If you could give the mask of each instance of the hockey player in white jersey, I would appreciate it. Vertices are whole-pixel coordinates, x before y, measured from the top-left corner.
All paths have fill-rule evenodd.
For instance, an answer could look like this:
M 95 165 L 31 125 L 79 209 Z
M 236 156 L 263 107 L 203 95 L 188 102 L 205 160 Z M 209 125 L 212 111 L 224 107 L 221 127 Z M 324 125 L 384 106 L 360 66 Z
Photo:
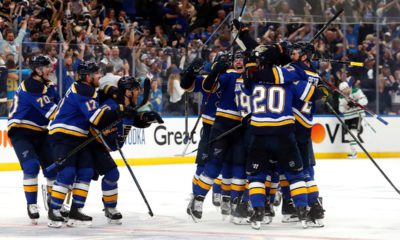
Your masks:
M 344 96 L 339 96 L 339 110 L 344 116 L 345 123 L 351 132 L 356 136 L 357 136 L 362 129 L 361 123 L 362 119 L 365 115 L 365 111 L 358 107 L 352 102 L 346 100 Z M 362 106 L 365 106 L 369 103 L 367 98 L 361 89 L 354 87 L 350 87 L 347 82 L 343 81 L 345 82 L 340 83 L 339 88 L 342 92 L 348 96 L 353 99 Z M 349 151 L 348 158 L 357 158 L 356 141 L 349 137 L 350 133 L 346 133 L 345 138 L 349 143 Z

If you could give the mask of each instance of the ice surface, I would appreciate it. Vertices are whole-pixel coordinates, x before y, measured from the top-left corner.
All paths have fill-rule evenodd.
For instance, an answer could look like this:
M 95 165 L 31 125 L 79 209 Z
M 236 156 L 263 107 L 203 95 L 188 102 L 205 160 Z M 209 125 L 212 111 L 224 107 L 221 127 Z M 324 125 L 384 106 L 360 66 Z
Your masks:
M 263 225 L 261 230 L 257 231 L 245 225 L 238 226 L 221 220 L 221 216 L 212 205 L 210 194 L 206 199 L 202 221 L 196 224 L 185 214 L 191 188 L 191 180 L 195 165 L 134 166 L 133 170 L 155 214 L 152 219 L 147 213 L 147 209 L 126 167 L 120 167 L 121 177 L 119 183 L 119 201 L 118 208 L 124 216 L 122 225 L 107 225 L 102 208 L 100 182 L 92 182 L 86 206 L 84 212 L 94 217 L 92 228 L 70 228 L 52 229 L 47 227 L 47 217 L 40 194 L 38 202 L 41 207 L 39 224 L 35 226 L 31 225 L 26 212 L 26 205 L 22 187 L 22 172 L 0 172 L 0 239 L 189 239 L 266 239 L 270 240 L 281 239 L 325 239 L 329 240 L 368 239 L 400 239 L 400 196 L 396 193 L 370 161 L 371 160 L 323 160 L 317 162 L 316 179 L 323 197 L 326 211 L 325 228 L 302 229 L 300 225 L 292 224 L 284 224 L 280 222 L 280 210 L 277 210 L 277 215 L 270 225 Z M 400 187 L 400 159 L 376 159 L 378 163 L 396 185 Z M 44 183 L 43 178 L 40 178 L 40 183 Z

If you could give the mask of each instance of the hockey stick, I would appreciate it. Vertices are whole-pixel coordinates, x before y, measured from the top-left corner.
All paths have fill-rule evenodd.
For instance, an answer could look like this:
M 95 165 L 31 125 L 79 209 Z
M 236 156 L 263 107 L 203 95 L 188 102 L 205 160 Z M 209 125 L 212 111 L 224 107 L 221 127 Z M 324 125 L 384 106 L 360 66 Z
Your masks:
M 216 141 L 217 141 L 230 134 L 238 129 L 244 125 L 241 123 L 239 124 L 223 133 L 211 140 L 206 144 L 207 146 L 215 142 Z M 190 152 L 185 154 L 186 155 L 181 155 L 183 156 L 188 155 L 197 151 L 198 151 L 198 148 Z
M 317 32 L 309 42 L 309 43 L 313 43 L 326 29 L 344 10 L 343 8 L 339 10 L 325 25 Z
M 154 215 L 152 210 L 142 190 L 139 183 L 136 178 L 133 172 L 124 155 L 120 147 L 117 138 L 116 140 L 116 144 L 118 151 L 120 154 L 133 179 L 144 201 L 149 211 L 150 212 L 148 212 L 151 217 L 155 216 Z
M 204 48 L 212 38 L 219 30 L 231 15 L 232 13 L 231 11 L 225 18 L 218 26 L 215 30 L 205 42 L 203 43 L 202 48 Z
M 202 107 L 200 111 L 199 115 L 194 126 L 190 132 L 190 135 L 186 128 L 185 131 L 185 136 L 183 140 L 183 143 L 187 144 L 186 145 L 182 154 L 181 155 L 177 154 L 176 156 L 181 156 L 185 155 L 187 149 L 190 144 L 191 137 L 194 133 L 197 128 L 197 126 L 202 115 L 208 102 L 208 100 L 211 94 L 211 92 L 207 95 L 205 103 Z M 224 19 L 220 24 L 214 31 L 210 36 L 203 44 L 201 47 L 201 49 L 205 47 L 212 38 L 219 30 L 221 27 L 226 21 L 232 13 L 231 11 Z M 186 104 L 185 106 L 185 129 L 188 125 L 186 121 Z M 186 102 L 186 97 L 188 93 L 186 91 L 185 93 L 185 100 Z
M 375 134 L 376 132 L 376 130 L 372 127 L 373 126 L 369 124 L 369 122 L 364 118 L 366 117 L 361 117 L 362 121 L 364 121 L 366 126 L 368 126 Z
M 85 141 L 69 152 L 66 156 L 59 160 L 57 160 L 52 164 L 46 168 L 46 171 L 51 172 L 53 171 L 64 164 L 66 160 L 78 152 L 89 144 L 97 138 L 106 133 L 110 130 L 122 120 L 123 119 L 117 119 L 117 120 L 113 122 L 101 131 L 100 130 L 97 134 L 92 136 Z M 144 84 L 144 91 L 142 100 L 138 107 L 137 105 L 134 110 L 136 110 L 143 106 L 143 105 L 147 103 L 150 93 L 150 80 L 146 77 Z
M 363 151 L 377 168 L 381 173 L 384 177 L 394 189 L 398 194 L 400 194 L 400 190 L 395 186 L 389 178 L 379 166 L 369 153 L 360 142 L 357 138 L 349 129 L 339 115 L 328 102 L 325 102 L 325 103 L 333 114 L 334 114 L 344 128 L 351 136 L 356 142 Z
M 212 92 L 216 85 L 218 76 L 217 76 L 214 82 L 210 91 L 207 95 L 206 99 L 197 118 L 195 124 L 192 129 L 190 133 L 191 134 L 186 135 L 183 141 L 183 143 L 186 143 L 184 150 L 181 155 L 177 155 L 180 156 L 184 156 L 188 154 L 185 154 L 196 130 L 202 116 L 205 110 L 212 93 Z
M 244 3 L 243 3 L 241 11 L 238 18 L 238 21 L 241 22 L 242 18 L 242 16 L 246 7 L 247 1 L 248 0 L 244 0 Z M 238 32 L 234 38 L 230 47 L 230 49 L 237 40 L 239 35 L 240 35 L 242 28 L 241 28 L 237 30 L 239 31 Z M 246 49 L 243 43 L 237 43 L 242 50 L 246 50 Z
M 331 83 L 321 78 L 321 81 L 330 88 L 334 91 L 338 93 L 346 99 L 346 100 L 351 102 L 375 118 L 381 122 L 386 125 L 388 125 L 388 122 L 383 119 L 383 118 L 379 116 L 375 113 L 369 110 L 362 105 L 360 104 L 352 98 L 348 96 Z
M 217 82 L 218 76 L 217 76 L 211 88 L 211 89 L 206 98 L 206 100 L 198 117 L 195 124 L 190 133 L 191 134 L 186 135 L 183 142 L 185 143 L 186 141 L 186 145 L 183 152 L 180 156 L 184 156 L 187 155 L 186 152 L 191 141 L 190 142 L 191 135 L 192 137 L 200 121 L 200 119 L 208 103 L 208 101 Z M 239 17 L 239 21 L 240 21 L 243 14 L 246 6 L 247 0 L 244 0 L 244 1 Z M 240 33 L 242 29 L 239 29 L 238 32 L 229 48 L 229 49 L 233 47 L 233 45 Z M 212 35 L 219 29 L 217 27 L 217 29 Z M 224 20 L 228 18 L 229 14 Z M 221 26 L 223 22 L 219 25 Z M 205 45 L 204 43 L 203 47 Z
M 344 64 L 349 65 L 355 67 L 363 67 L 364 65 L 365 64 L 361 62 L 347 61 L 343 61 L 331 59 L 315 58 L 317 59 L 313 59 L 313 60 L 332 63 Z

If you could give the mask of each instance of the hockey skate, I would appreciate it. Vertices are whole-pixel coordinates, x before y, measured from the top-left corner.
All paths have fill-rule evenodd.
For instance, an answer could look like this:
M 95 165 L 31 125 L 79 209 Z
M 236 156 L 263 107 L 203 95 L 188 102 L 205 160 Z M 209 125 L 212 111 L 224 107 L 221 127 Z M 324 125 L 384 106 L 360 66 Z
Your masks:
M 249 216 L 249 209 L 248 202 L 246 202 L 242 200 L 234 199 L 233 202 L 234 202 L 233 205 L 236 204 L 236 206 L 233 210 L 232 208 L 232 222 L 235 224 L 240 225 L 244 224 L 248 224 L 250 223 L 246 220 Z
M 27 210 L 29 218 L 31 219 L 31 223 L 34 225 L 36 225 L 38 224 L 38 220 L 40 216 L 39 213 L 39 209 L 37 204 L 28 204 L 27 206 Z
M 308 228 L 307 221 L 308 212 L 307 210 L 307 206 L 298 206 L 300 207 L 296 207 L 297 215 L 300 222 L 303 228 Z
M 105 215 L 109 224 L 114 224 L 118 225 L 122 224 L 121 220 L 122 218 L 122 214 L 115 208 L 107 208 L 107 207 L 104 209 Z
M 282 223 L 290 223 L 297 222 L 299 221 L 296 210 L 294 207 L 294 204 L 292 200 L 293 199 L 285 200 L 285 198 L 282 202 L 282 207 L 281 212 L 283 217 L 282 218 Z
M 221 207 L 222 220 L 224 221 L 229 215 L 230 217 L 231 211 L 231 198 L 228 196 L 222 196 Z
M 48 211 L 48 227 L 55 228 L 60 228 L 62 225 L 64 221 L 64 219 L 61 214 L 60 211 L 60 209 L 53 209 L 50 207 Z
M 90 226 L 91 226 L 92 222 L 92 217 L 86 215 L 82 213 L 82 209 L 75 206 L 72 206 L 69 215 L 69 219 L 67 223 L 67 226 L 71 227 Z
M 254 211 L 252 216 L 250 218 L 250 223 L 252 228 L 258 230 L 261 228 L 261 224 L 263 220 L 265 213 L 265 208 L 263 207 L 254 207 Z
M 316 202 L 318 203 L 315 203 L 310 206 L 310 210 L 308 214 L 307 221 L 307 225 L 311 227 L 324 227 L 323 218 L 324 220 L 324 214 L 325 210 L 324 210 L 322 205 L 320 202 Z
M 69 215 L 70 211 L 67 205 L 65 204 L 63 204 L 60 210 L 60 213 L 63 218 L 64 218 L 64 222 L 67 222 L 69 219 Z
M 265 209 L 265 214 L 264 218 L 262 222 L 264 224 L 268 224 L 272 222 L 273 218 L 274 216 L 275 218 L 275 212 L 273 206 L 273 204 L 271 204 L 267 203 Z
M 204 199 L 206 197 L 199 195 L 195 196 L 192 196 L 192 197 L 187 208 L 187 212 L 189 216 L 191 216 L 194 222 L 199 222 L 202 217 L 202 211 Z
M 212 193 L 212 202 L 215 207 L 219 208 L 221 206 L 222 196 L 220 193 Z
M 351 159 L 356 159 L 357 157 L 357 151 L 353 150 L 355 151 L 352 150 L 348 155 L 348 158 Z

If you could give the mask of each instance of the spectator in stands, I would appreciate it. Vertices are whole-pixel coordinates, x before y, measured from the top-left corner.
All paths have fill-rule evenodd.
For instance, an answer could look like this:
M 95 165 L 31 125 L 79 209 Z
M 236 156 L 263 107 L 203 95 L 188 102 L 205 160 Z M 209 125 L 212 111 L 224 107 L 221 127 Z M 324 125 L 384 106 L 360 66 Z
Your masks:
M 141 53 L 140 49 L 139 49 L 136 54 L 136 77 L 146 77 L 150 70 L 148 65 L 149 65 L 150 60 L 148 55 L 144 53 L 141 56 L 140 53 Z
M 168 88 L 169 100 L 171 103 L 175 103 L 179 102 L 182 98 L 182 94 L 186 91 L 182 89 L 180 85 L 181 81 L 181 77 L 179 69 L 175 66 L 173 66 L 171 70 L 171 73 L 168 78 Z
M 120 53 L 118 46 L 113 46 L 111 50 L 111 53 L 110 62 L 114 67 L 115 71 L 118 71 L 123 68 L 125 63 L 124 62 L 120 57 L 119 53 Z
M 159 90 L 159 86 L 160 82 L 158 79 L 154 78 L 153 78 L 151 82 L 151 88 L 149 98 L 149 102 L 151 105 L 151 109 L 159 113 L 161 113 L 162 109 L 162 93 L 160 88 Z
M 118 86 L 118 81 L 121 77 L 117 75 L 114 74 L 114 66 L 110 63 L 105 66 L 105 74 L 104 76 L 100 78 L 99 83 L 100 81 L 100 89 L 102 89 L 106 86 L 104 85 L 108 85 L 116 87 Z
M 21 48 L 21 45 L 26 33 L 26 32 L 28 17 L 25 17 L 23 21 L 17 37 L 15 38 L 13 30 L 9 28 L 5 30 L 3 34 L 0 31 L 0 52 L 1 54 L 5 52 L 7 53 L 11 53 L 14 55 L 14 59 L 17 64 L 18 60 L 18 49 Z

